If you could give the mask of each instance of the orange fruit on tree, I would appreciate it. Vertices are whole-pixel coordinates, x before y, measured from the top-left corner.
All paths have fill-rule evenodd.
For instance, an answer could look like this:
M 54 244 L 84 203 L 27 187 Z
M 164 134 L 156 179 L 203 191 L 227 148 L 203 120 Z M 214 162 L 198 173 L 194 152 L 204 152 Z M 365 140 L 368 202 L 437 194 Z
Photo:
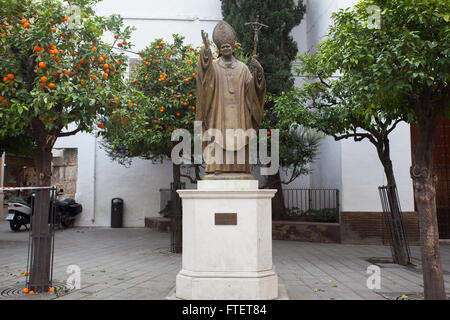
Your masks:
M 45 87 L 46 85 L 46 83 L 42 82 L 40 84 L 41 87 Z
M 98 60 L 99 62 L 103 62 L 104 60 L 104 58 L 103 57 L 99 57 Z
M 113 101 L 117 101 L 117 103 L 120 99 L 117 97 L 113 99 L 115 100 Z
M 25 19 L 21 19 L 21 23 L 23 24 L 27 23 L 27 20 Z
M 119 42 L 117 45 L 118 47 L 122 47 L 122 43 Z
M 30 23 L 29 24 L 28 22 L 24 24 L 25 29 L 26 28 L 29 28 L 31 26 Z
M 127 41 L 123 41 L 122 44 L 125 45 L 127 44 Z
M 80 64 L 84 64 L 84 59 L 80 59 L 79 62 Z
M 39 62 L 38 66 L 40 66 L 38 67 L 42 69 L 46 68 L 46 66 L 45 62 Z
M 8 81 L 8 77 L 6 76 L 4 77 L 3 78 L 3 82 L 7 82 Z
M 10 74 L 7 75 L 7 76 L 9 80 L 12 80 L 16 77 L 14 75 L 10 73 Z
M 108 77 L 108 73 L 103 73 L 103 77 L 106 78 Z
M 50 89 L 54 89 L 55 88 L 55 84 L 53 83 L 49 83 L 49 85 L 48 85 Z
M 104 69 L 108 69 L 109 65 L 108 64 L 104 64 L 103 67 Z
M 48 80 L 46 76 L 42 76 L 41 78 L 41 82 L 47 82 L 47 80 Z
M 114 36 L 115 39 L 118 39 L 119 37 L 118 33 L 117 35 L 116 33 Z
M 51 28 L 52 33 L 55 33 L 56 32 L 56 28 Z
M 94 75 L 91 75 L 91 79 L 95 80 L 98 78 Z

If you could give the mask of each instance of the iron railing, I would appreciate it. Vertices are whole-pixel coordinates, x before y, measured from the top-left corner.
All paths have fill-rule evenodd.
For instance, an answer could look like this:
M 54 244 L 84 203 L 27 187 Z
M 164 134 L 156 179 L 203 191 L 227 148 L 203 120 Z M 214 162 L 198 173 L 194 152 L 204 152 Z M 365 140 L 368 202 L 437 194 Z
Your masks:
M 403 218 L 396 186 L 392 185 L 393 186 L 385 186 L 379 187 L 379 191 L 383 210 L 383 218 L 389 239 L 393 262 L 397 264 L 406 265 L 411 263 L 411 256 L 406 234 L 403 224 Z
M 317 221 L 338 222 L 339 220 L 339 189 L 304 189 L 284 189 L 283 192 L 287 216 L 292 217 L 304 217 L 313 219 Z
M 182 253 L 182 211 L 181 200 L 176 190 L 185 189 L 185 183 L 171 183 L 171 189 L 160 189 L 160 211 L 159 213 L 168 218 L 171 219 L 170 236 L 170 251 L 174 253 Z
M 55 228 L 55 208 L 54 204 L 57 192 L 55 186 L 50 187 L 33 187 L 1 188 L 5 191 L 24 190 L 30 190 L 35 193 L 35 197 L 31 200 L 31 210 L 29 235 L 27 261 L 26 286 L 29 290 L 37 292 L 48 292 L 49 288 L 53 286 L 53 272 L 54 250 Z M 37 202 L 41 205 L 36 206 Z

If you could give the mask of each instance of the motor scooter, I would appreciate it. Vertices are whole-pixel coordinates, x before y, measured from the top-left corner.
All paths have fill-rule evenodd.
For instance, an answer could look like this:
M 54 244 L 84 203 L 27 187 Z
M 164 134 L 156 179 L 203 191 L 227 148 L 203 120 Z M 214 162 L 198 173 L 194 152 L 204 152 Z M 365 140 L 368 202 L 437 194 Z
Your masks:
M 63 228 L 67 228 L 73 225 L 76 216 L 82 212 L 82 205 L 69 198 L 62 200 L 55 200 L 50 203 L 48 224 L 54 223 L 57 226 L 62 226 Z M 12 201 L 8 203 L 8 213 L 6 218 L 10 223 L 10 229 L 13 231 L 19 231 L 22 225 L 28 230 L 28 224 L 29 226 L 33 214 L 32 209 L 35 197 L 35 193 L 33 193 L 27 197 L 25 201 Z M 51 213 L 54 206 L 55 212 L 53 222 Z M 58 196 L 62 194 L 63 190 L 61 189 L 56 195 Z

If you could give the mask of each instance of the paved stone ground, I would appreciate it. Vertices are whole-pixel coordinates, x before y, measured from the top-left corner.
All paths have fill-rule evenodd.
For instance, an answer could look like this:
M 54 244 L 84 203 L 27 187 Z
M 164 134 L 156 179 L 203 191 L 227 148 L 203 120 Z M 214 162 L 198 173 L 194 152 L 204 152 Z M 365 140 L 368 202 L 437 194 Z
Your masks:
M 2 221 L 0 225 L 0 300 L 11 299 L 165 299 L 175 285 L 175 277 L 181 267 L 181 255 L 169 252 L 169 234 L 152 231 L 146 228 L 125 228 L 121 229 L 99 228 L 76 228 L 56 231 L 55 245 L 54 282 L 61 287 L 67 278 L 66 269 L 69 265 L 78 265 L 81 269 L 81 288 L 58 296 L 54 294 L 12 295 L 13 289 L 24 288 L 25 278 L 21 273 L 26 269 L 28 245 L 28 231 L 13 233 L 6 222 Z M 273 241 L 274 262 L 280 282 L 285 284 L 290 299 L 295 300 L 349 300 L 395 299 L 404 294 L 413 299 L 420 299 L 423 290 L 419 247 L 411 247 L 414 266 L 405 267 L 387 263 L 379 263 L 381 270 L 381 290 L 371 290 L 366 287 L 368 262 L 368 258 L 390 258 L 390 248 L 382 246 L 327 244 L 287 241 Z M 441 243 L 441 252 L 447 290 L 450 291 L 450 243 Z

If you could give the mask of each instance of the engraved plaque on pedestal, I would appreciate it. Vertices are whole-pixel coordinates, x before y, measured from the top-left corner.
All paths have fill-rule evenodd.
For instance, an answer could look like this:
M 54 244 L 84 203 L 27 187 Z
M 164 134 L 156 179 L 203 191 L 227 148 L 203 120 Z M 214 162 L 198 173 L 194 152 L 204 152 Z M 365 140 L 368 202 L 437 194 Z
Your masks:
M 215 225 L 237 225 L 237 213 L 215 213 Z

